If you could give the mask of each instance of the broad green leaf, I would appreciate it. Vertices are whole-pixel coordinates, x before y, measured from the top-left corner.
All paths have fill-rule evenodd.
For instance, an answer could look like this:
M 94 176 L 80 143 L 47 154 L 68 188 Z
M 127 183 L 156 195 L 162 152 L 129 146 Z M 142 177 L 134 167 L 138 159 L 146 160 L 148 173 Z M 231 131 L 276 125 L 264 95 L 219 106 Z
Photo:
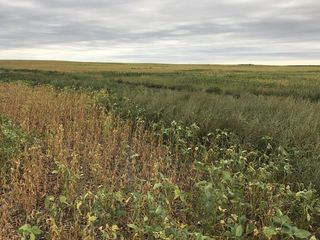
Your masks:
M 243 229 L 242 225 L 238 225 L 236 228 L 235 233 L 236 237 L 241 237 L 243 233 Z
M 128 227 L 132 229 L 136 230 L 139 228 L 134 224 L 127 224 Z
M 30 240 L 35 240 L 36 238 L 36 237 L 32 232 L 30 235 Z
M 308 238 L 311 234 L 310 232 L 302 229 L 298 229 L 296 230 L 295 230 L 294 234 L 297 238 L 304 239 Z
M 42 232 L 39 227 L 35 226 L 33 226 L 32 229 L 32 233 L 35 233 L 33 234 L 38 235 L 42 233 Z
M 20 233 L 27 232 L 31 231 L 31 227 L 30 224 L 25 224 L 19 228 L 18 231 Z
M 264 235 L 268 238 L 272 238 L 270 237 L 277 235 L 277 232 L 275 228 L 273 227 L 264 227 L 263 230 Z

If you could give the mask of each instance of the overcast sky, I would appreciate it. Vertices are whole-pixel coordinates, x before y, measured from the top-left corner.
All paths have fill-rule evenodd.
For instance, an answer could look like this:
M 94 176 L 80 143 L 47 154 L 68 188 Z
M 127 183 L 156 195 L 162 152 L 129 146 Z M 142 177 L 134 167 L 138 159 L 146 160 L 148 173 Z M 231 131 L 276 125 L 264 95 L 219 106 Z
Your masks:
M 320 0 L 162 0 L 0 0 L 0 59 L 44 59 L 119 62 L 156 62 L 179 63 L 253 63 L 276 64 L 320 64 Z

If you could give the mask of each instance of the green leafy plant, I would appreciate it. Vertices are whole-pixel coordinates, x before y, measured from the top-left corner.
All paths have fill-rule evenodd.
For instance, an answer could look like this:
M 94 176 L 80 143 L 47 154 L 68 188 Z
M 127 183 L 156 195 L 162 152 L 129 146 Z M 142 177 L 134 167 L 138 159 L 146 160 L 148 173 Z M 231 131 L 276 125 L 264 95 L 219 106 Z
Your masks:
M 18 232 L 21 236 L 21 240 L 35 240 L 40 236 L 42 232 L 38 226 L 32 226 L 29 224 L 25 224 L 19 228 L 18 231 Z

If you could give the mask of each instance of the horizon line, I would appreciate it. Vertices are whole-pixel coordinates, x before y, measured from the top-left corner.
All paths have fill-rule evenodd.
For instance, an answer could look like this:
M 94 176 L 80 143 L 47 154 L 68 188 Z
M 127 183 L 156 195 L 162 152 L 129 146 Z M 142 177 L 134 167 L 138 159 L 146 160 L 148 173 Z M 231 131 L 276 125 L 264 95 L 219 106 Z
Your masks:
M 271 64 L 264 63 L 266 64 L 260 63 L 249 63 L 251 62 L 245 63 L 181 63 L 159 62 L 133 62 L 127 61 L 129 62 L 123 61 L 116 62 L 109 61 L 79 60 L 57 59 L 0 59 L 1 62 L 9 61 L 32 62 L 62 62 L 77 63 L 81 63 L 112 64 L 135 64 L 140 65 L 144 64 L 159 65 L 199 65 L 226 66 L 271 66 L 288 67 L 292 66 L 301 67 L 305 66 L 310 67 L 320 67 L 320 64 L 307 64 L 303 63 L 287 64 L 283 64 L 269 63 Z

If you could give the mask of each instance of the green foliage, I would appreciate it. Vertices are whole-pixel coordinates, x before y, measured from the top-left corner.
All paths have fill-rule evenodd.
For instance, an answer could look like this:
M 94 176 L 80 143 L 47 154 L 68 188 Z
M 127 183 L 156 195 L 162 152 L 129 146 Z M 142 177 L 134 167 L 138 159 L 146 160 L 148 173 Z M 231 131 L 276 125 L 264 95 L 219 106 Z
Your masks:
M 19 228 L 18 231 L 18 232 L 21 236 L 21 240 L 36 240 L 39 235 L 41 235 L 42 231 L 40 230 L 38 226 L 32 226 L 29 224 L 25 224 Z
M 24 143 L 30 142 L 31 143 L 31 145 L 34 140 L 30 138 L 17 127 L 9 120 L 3 116 L 0 115 L 0 172 L 3 176 L 7 174 L 10 166 L 9 159 L 15 155 L 18 154 L 22 147 Z
M 143 179 L 137 179 L 134 189 L 118 189 L 112 192 L 103 186 L 99 186 L 96 190 L 84 192 L 75 197 L 59 196 L 46 196 L 44 204 L 48 218 L 57 223 L 71 211 L 83 222 L 82 237 L 100 235 L 104 239 L 213 239 L 219 236 L 225 239 L 277 238 L 286 239 L 308 239 L 314 234 L 318 234 L 320 219 L 320 199 L 318 193 L 311 187 L 305 187 L 300 181 L 290 182 L 293 173 L 291 169 L 291 160 L 288 156 L 288 152 L 281 146 L 269 148 L 269 143 L 257 150 L 247 150 L 238 145 L 234 145 L 232 141 L 232 134 L 226 131 L 217 130 L 217 136 L 211 139 L 211 145 L 202 146 L 202 150 L 193 161 L 188 164 L 194 165 L 193 178 L 194 184 L 189 188 L 185 190 L 161 172 L 152 182 L 148 183 Z M 176 132 L 183 131 L 173 122 L 171 129 L 166 129 L 167 132 L 173 132 L 179 136 L 190 137 L 189 127 L 184 135 Z M 175 153 L 185 157 L 185 148 L 189 145 L 181 145 Z M 180 142 L 172 138 L 168 145 L 175 146 Z M 268 137 L 261 141 L 270 141 Z M 74 178 L 68 181 L 76 181 Z
M 19 148 L 20 145 L 21 147 L 21 143 L 26 140 L 26 136 L 17 128 L 14 125 L 11 121 L 1 116 L 0 119 L 0 137 L 1 143 L 0 147 L 1 155 L 3 159 L 7 159 L 9 158 L 18 152 Z

